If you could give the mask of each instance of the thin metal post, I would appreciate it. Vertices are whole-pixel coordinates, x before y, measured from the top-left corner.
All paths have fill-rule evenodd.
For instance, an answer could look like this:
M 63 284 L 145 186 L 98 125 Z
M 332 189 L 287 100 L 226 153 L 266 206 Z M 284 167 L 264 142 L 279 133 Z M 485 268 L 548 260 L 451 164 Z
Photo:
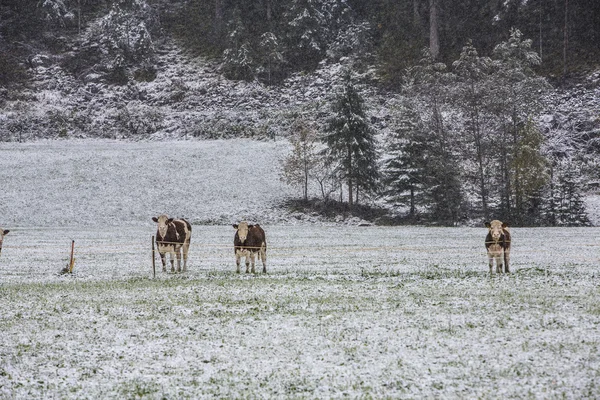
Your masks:
M 152 236 L 152 260 L 153 274 L 153 278 L 157 277 L 156 276 L 155 259 L 155 236 Z

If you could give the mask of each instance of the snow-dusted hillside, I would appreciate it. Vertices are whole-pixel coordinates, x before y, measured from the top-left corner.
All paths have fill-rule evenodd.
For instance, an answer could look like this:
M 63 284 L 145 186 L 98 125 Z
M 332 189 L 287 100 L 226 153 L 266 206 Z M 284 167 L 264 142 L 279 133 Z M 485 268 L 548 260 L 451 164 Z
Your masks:
M 203 138 L 270 137 L 288 134 L 289 126 L 298 115 L 317 120 L 323 117 L 328 98 L 334 93 L 336 85 L 341 81 L 346 60 L 342 59 L 340 63 L 324 65 L 314 73 L 292 75 L 281 85 L 267 86 L 258 82 L 234 81 L 225 79 L 219 71 L 219 63 L 191 55 L 172 41 L 166 41 L 157 52 L 157 77 L 151 82 L 131 80 L 126 86 L 106 84 L 98 74 L 90 73 L 76 79 L 49 57 L 37 57 L 32 70 L 33 83 L 23 96 L 33 100 L 26 104 L 8 101 L 3 118 L 11 119 L 24 110 L 32 114 L 34 129 L 25 128 L 25 138 L 86 137 L 120 138 L 125 137 L 151 137 L 155 139 L 199 137 Z M 385 128 L 384 120 L 389 119 L 389 105 L 395 103 L 395 96 L 375 96 L 374 88 L 370 91 L 371 114 L 381 130 Z M 364 76 L 365 81 L 373 77 L 373 71 L 367 71 Z

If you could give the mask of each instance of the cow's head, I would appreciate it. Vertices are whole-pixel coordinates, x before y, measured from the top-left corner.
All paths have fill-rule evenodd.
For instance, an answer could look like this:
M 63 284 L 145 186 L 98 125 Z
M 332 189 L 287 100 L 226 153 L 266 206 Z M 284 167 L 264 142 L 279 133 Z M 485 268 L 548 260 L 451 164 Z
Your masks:
M 508 227 L 508 225 L 498 220 L 494 220 L 490 222 L 486 222 L 485 225 L 488 229 L 491 236 L 494 241 L 499 241 L 504 233 L 504 229 Z
M 173 218 L 168 218 L 168 216 L 166 215 L 159 215 L 161 216 L 151 218 L 154 222 L 158 223 L 158 231 L 159 235 L 163 238 L 166 236 L 169 224 L 173 223 Z
M 247 238 L 249 229 L 253 227 L 253 225 L 249 225 L 247 222 L 243 221 L 238 224 L 234 224 L 233 226 L 237 231 L 238 236 L 241 242 L 244 243 Z
M 3 240 L 5 235 L 6 235 L 11 231 L 7 230 L 2 230 L 0 227 L 0 252 L 1 254 Z

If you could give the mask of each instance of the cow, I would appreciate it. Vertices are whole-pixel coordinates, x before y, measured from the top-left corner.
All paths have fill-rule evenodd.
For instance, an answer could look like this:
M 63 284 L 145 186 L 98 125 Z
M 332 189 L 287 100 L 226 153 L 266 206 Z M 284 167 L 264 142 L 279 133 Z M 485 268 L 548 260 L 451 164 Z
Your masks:
M 266 252 L 267 248 L 265 232 L 258 224 L 250 225 L 247 222 L 243 221 L 238 224 L 234 224 L 233 226 L 236 230 L 234 238 L 234 252 L 236 259 L 236 272 L 240 274 L 240 261 L 242 257 L 245 257 L 246 273 L 250 272 L 249 267 L 251 263 L 251 272 L 255 274 L 255 254 L 258 255 L 258 259 L 262 261 L 263 267 L 263 273 L 267 273 L 266 266 Z
M 4 236 L 8 234 L 11 231 L 7 230 L 3 230 L 1 227 L 0 230 L 0 254 L 1 254 L 3 239 L 4 241 Z
M 488 256 L 490 273 L 493 273 L 493 268 L 494 258 L 496 261 L 496 272 L 499 273 L 505 272 L 510 273 L 509 263 L 511 242 L 511 235 L 508 229 L 508 225 L 498 220 L 492 220 L 494 221 L 484 223 L 488 229 L 488 233 L 485 242 Z
M 166 214 L 151 218 L 154 222 L 158 223 L 158 227 L 156 235 L 156 242 L 162 263 L 163 269 L 166 273 L 166 253 L 170 253 L 171 268 L 171 272 L 175 272 L 174 263 L 175 255 L 177 258 L 177 271 L 181 273 L 181 250 L 183 247 L 183 258 L 184 262 L 183 269 L 184 273 L 187 269 L 187 261 L 190 244 L 192 228 L 190 223 L 184 219 L 177 219 L 169 218 Z

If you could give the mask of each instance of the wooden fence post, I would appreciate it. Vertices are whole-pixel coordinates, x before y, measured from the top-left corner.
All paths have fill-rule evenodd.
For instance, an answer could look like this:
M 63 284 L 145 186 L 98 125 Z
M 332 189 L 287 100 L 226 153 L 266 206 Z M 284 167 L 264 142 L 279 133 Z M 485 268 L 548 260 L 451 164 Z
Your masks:
M 69 273 L 72 273 L 74 266 L 74 245 L 75 241 L 73 239 L 72 241 L 70 257 L 69 268 Z

